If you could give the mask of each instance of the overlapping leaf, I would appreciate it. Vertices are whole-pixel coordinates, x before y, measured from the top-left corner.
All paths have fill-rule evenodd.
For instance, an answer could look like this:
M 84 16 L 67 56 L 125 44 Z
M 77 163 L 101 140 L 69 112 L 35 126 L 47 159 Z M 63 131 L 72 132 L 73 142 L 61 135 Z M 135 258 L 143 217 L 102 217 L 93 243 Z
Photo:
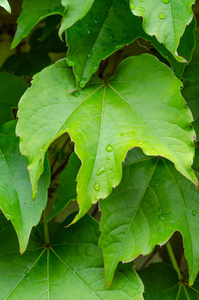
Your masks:
M 165 300 L 169 299 L 174 300 L 172 299 L 181 300 L 199 300 L 199 283 L 197 278 L 193 286 L 189 287 L 186 282 L 179 282 L 177 274 L 175 270 L 169 265 L 161 263 L 155 263 L 157 264 L 152 264 L 148 267 L 142 270 L 139 274 L 144 284 L 145 288 L 144 299 L 149 300 Z
M 11 13 L 11 9 L 8 1 L 6 0 L 0 0 L 0 6 L 2 6 L 7 12 Z
M 133 269 L 133 265 L 121 265 L 116 272 L 114 281 L 110 289 L 106 288 L 104 277 L 103 260 L 101 251 L 97 245 L 99 234 L 97 222 L 87 216 L 81 222 L 66 229 L 63 224 L 60 230 L 57 231 L 50 246 L 45 247 L 39 232 L 35 229 L 31 238 L 29 246 L 25 254 L 21 256 L 17 251 L 17 245 L 13 230 L 9 225 L 1 222 L 0 238 L 2 242 L 0 249 L 0 299 L 45 299 L 58 300 L 106 299 L 113 299 L 117 300 L 126 299 L 131 299 L 138 300 L 143 299 L 142 295 L 143 291 L 143 284 Z
M 187 0 L 186 3 L 181 0 L 158 0 L 148 1 L 130 0 L 130 7 L 134 15 L 143 17 L 143 27 L 147 34 L 151 35 L 155 35 L 160 43 L 163 43 L 166 48 L 174 55 L 176 59 L 180 61 L 184 61 L 184 59 L 178 55 L 177 50 L 181 36 L 182 36 L 185 29 L 186 25 L 190 23 L 193 17 L 193 13 L 191 7 L 195 2 L 192 0 Z
M 83 18 L 92 6 L 94 0 L 82 0 L 81 2 L 77 0 L 69 1 L 71 0 L 62 0 L 62 4 L 65 8 L 65 9 L 63 17 L 62 22 L 59 33 L 61 36 L 66 29 L 70 27 L 79 20 Z
M 71 69 L 67 68 L 65 60 L 61 60 L 54 65 L 47 68 L 35 76 L 32 87 L 24 94 L 19 105 L 17 132 L 21 139 L 21 151 L 26 157 L 28 161 L 33 193 L 37 191 L 37 180 L 43 170 L 42 166 L 45 153 L 51 143 L 58 137 L 67 131 L 75 143 L 75 151 L 83 163 L 77 177 L 77 198 L 80 208 L 80 213 L 76 220 L 84 215 L 88 210 L 92 203 L 96 203 L 100 198 L 106 198 L 111 192 L 113 187 L 119 184 L 122 174 L 121 164 L 125 157 L 127 151 L 131 148 L 137 146 L 142 147 L 145 153 L 151 155 L 161 155 L 173 161 L 177 169 L 185 176 L 197 184 L 197 180 L 191 168 L 192 160 L 194 155 L 193 138 L 194 132 L 190 124 L 192 116 L 180 94 L 181 82 L 173 76 L 172 71 L 154 57 L 149 55 L 140 55 L 142 56 L 127 58 L 120 66 L 118 71 L 109 84 L 104 83 L 98 78 L 94 77 L 86 88 L 79 92 L 72 92 L 75 88 L 75 81 Z
M 39 0 L 23 0 L 22 10 L 19 17 L 17 21 L 18 25 L 16 33 L 11 48 L 15 48 L 21 41 L 22 39 L 28 35 L 33 27 L 40 21 L 51 15 L 61 14 L 62 16 L 64 9 L 64 8 L 61 4 L 61 0 L 42 0 L 42 2 Z
M 0 124 L 1 125 L 4 123 L 13 119 L 12 110 L 12 108 L 17 108 L 18 102 L 21 97 L 29 85 L 22 80 L 22 79 L 15 75 L 4 72 L 0 72 Z
M 31 185 L 28 172 L 26 159 L 22 157 L 19 151 L 19 139 L 15 135 L 15 128 L 16 122 L 12 121 L 5 124 L 0 127 L 0 207 L 7 218 L 11 220 L 14 227 L 17 233 L 20 245 L 20 251 L 24 252 L 27 246 L 31 230 L 33 226 L 37 225 L 41 217 L 42 212 L 47 204 L 47 190 L 49 182 L 49 172 L 44 172 L 38 184 L 38 194 L 34 202 L 32 201 L 31 192 Z
M 199 211 L 199 194 L 194 185 L 179 173 L 175 169 L 172 163 L 162 158 L 144 156 L 140 149 L 135 149 L 129 152 L 123 169 L 123 178 L 121 183 L 107 199 L 100 202 L 100 210 L 102 211 L 101 230 L 101 235 L 99 244 L 103 251 L 105 266 L 106 279 L 110 283 L 112 279 L 115 269 L 119 261 L 129 262 L 140 254 L 147 254 L 151 252 L 156 244 L 164 244 L 170 237 L 174 231 L 180 231 L 183 236 L 183 240 L 185 248 L 185 255 L 188 261 L 190 273 L 189 281 L 192 285 L 199 269 L 199 255 L 198 251 L 199 243 L 198 233 Z

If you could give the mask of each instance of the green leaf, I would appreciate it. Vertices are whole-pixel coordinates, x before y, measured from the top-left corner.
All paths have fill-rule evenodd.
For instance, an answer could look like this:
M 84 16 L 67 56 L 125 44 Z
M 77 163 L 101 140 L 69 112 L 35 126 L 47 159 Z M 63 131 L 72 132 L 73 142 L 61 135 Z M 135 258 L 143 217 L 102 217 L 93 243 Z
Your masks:
M 9 13 L 11 13 L 11 8 L 8 1 L 6 0 L 0 0 L 0 6 L 1 6 Z
M 182 36 L 185 29 L 186 25 L 190 23 L 193 17 L 193 13 L 191 8 L 194 3 L 194 0 L 187 0 L 186 3 L 181 0 L 174 1 L 170 0 L 158 0 L 148 1 L 130 0 L 130 7 L 134 15 L 143 17 L 143 27 L 147 34 L 151 35 L 155 35 L 158 41 L 164 45 L 173 55 L 178 61 L 183 62 L 186 60 L 178 55 L 177 50 L 181 36 Z
M 0 88 L 0 126 L 4 123 L 13 119 L 12 110 L 12 108 L 17 108 L 18 102 L 22 95 L 24 93 L 28 86 L 28 84 L 23 81 L 20 77 L 4 72 L 0 72 L 0 83 L 1 81 Z
M 80 81 L 80 87 L 84 87 L 91 77 L 93 73 L 95 73 L 101 60 L 107 57 L 112 53 L 126 45 L 134 41 L 137 37 L 141 36 L 147 38 L 147 37 L 142 28 L 140 19 L 132 15 L 129 9 L 128 0 L 123 0 L 121 5 L 121 1 L 110 0 L 103 2 L 100 0 L 95 0 L 91 9 L 87 15 L 68 30 L 67 31 L 66 37 L 69 48 L 67 55 L 67 62 L 69 66 L 73 66 L 77 81 Z M 119 21 L 119 27 L 118 24 L 118 19 Z
M 38 194 L 34 202 L 32 201 L 31 192 L 31 185 L 28 172 L 26 159 L 22 157 L 19 151 L 19 139 L 15 135 L 15 128 L 16 122 L 12 121 L 5 124 L 0 127 L 0 206 L 7 219 L 10 219 L 17 233 L 20 246 L 20 252 L 23 253 L 26 249 L 32 227 L 36 225 L 39 221 L 42 213 L 47 203 L 47 190 L 49 183 L 49 173 L 47 163 L 46 166 L 46 170 L 39 181 L 38 186 Z
M 132 260 L 141 254 L 149 254 L 153 249 L 156 244 L 163 245 L 175 231 L 180 231 L 183 236 L 183 240 L 185 248 L 185 255 L 188 261 L 190 273 L 189 281 L 192 285 L 199 269 L 199 255 L 197 250 L 199 246 L 198 232 L 199 212 L 199 192 L 192 183 L 176 171 L 172 163 L 162 158 L 154 157 L 146 157 L 138 148 L 128 153 L 123 170 L 123 178 L 120 184 L 107 199 L 100 201 L 100 210 L 102 211 L 101 230 L 101 235 L 99 244 L 103 251 L 103 255 L 105 263 L 105 271 L 107 282 L 111 283 L 114 271 L 119 261 L 128 262 Z
M 52 239 L 52 244 L 45 247 L 44 242 L 39 233 L 42 230 L 35 229 L 31 237 L 27 252 L 21 256 L 17 251 L 16 246 L 16 239 L 14 239 L 12 228 L 8 224 L 1 226 L 0 235 L 0 240 L 5 242 L 1 243 L 0 252 L 0 299 L 7 299 L 11 300 L 18 299 L 45 299 L 58 300 L 109 299 L 114 299 L 116 300 L 127 299 L 142 300 L 143 284 L 135 272 L 132 265 L 121 265 L 116 272 L 114 281 L 110 289 L 106 288 L 104 277 L 103 260 L 101 251 L 97 245 L 99 234 L 97 222 L 90 217 L 86 216 L 81 222 L 66 229 L 63 224 Z
M 111 192 L 113 187 L 118 185 L 122 176 L 121 164 L 125 157 L 127 151 L 131 148 L 137 146 L 142 147 L 145 153 L 149 155 L 161 155 L 173 161 L 177 169 L 190 180 L 197 184 L 197 180 L 191 167 L 194 154 L 193 136 L 194 132 L 190 124 L 192 117 L 180 93 L 181 82 L 173 75 L 171 70 L 152 56 L 145 54 L 137 57 L 131 57 L 123 61 L 116 74 L 108 84 L 104 83 L 97 77 L 93 77 L 89 84 L 84 90 L 73 92 L 75 88 L 75 81 L 71 69 L 67 69 L 65 60 L 61 60 L 54 65 L 45 69 L 34 77 L 32 88 L 28 89 L 20 101 L 19 106 L 17 133 L 21 139 L 21 151 L 28 161 L 33 193 L 37 191 L 37 180 L 43 171 L 42 165 L 44 156 L 50 144 L 57 138 L 67 131 L 75 143 L 75 151 L 83 163 L 77 177 L 77 199 L 80 209 L 80 213 L 76 220 L 83 216 L 90 208 L 92 203 L 96 203 L 101 198 L 107 197 Z
M 74 24 L 79 20 L 81 19 L 87 14 L 91 7 L 94 1 L 95 0 L 82 0 L 81 2 L 77 0 L 69 1 L 71 0 L 62 0 L 62 4 L 65 8 L 64 14 L 62 19 L 62 23 L 59 31 L 59 35 L 61 36 L 65 30 L 72 26 Z
M 60 184 L 57 191 L 57 198 L 55 203 L 47 218 L 47 221 L 49 221 L 53 218 L 66 207 L 71 200 L 76 200 L 77 197 L 76 192 L 76 180 L 77 174 L 81 165 L 81 163 L 79 159 L 75 153 L 72 153 L 70 157 L 68 164 L 64 171 L 62 173 L 59 179 L 60 180 Z
M 42 20 L 49 16 L 58 14 L 62 15 L 64 10 L 60 0 L 43 0 L 42 2 L 39 0 L 23 0 L 22 10 L 19 17 L 17 21 L 18 25 L 16 33 L 13 41 L 11 47 L 11 49 L 15 48 L 21 41 L 22 39 L 28 35 L 33 27 Z
M 170 265 L 161 263 L 155 263 L 157 264 L 152 264 L 148 267 L 139 272 L 139 276 L 140 276 L 144 284 L 145 288 L 144 298 L 147 300 L 165 300 L 169 299 L 188 300 L 195 300 L 199 299 L 199 286 L 198 279 L 196 279 L 195 283 L 192 287 L 188 286 L 187 282 L 182 282 L 178 281 L 178 277 L 176 272 Z

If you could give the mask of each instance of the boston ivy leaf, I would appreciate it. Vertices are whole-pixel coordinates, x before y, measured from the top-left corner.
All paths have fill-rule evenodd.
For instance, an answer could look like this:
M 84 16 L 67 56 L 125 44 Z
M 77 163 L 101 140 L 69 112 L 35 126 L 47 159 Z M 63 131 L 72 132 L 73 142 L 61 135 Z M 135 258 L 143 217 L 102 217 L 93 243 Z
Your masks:
M 13 41 L 11 47 L 12 49 L 16 47 L 21 41 L 22 39 L 28 35 L 33 27 L 39 22 L 49 16 L 59 14 L 63 14 L 64 9 L 62 5 L 60 0 L 43 0 L 42 2 L 39 0 L 24 0 L 22 6 L 22 10 L 19 17 L 17 21 L 18 25 L 16 33 Z
M 0 88 L 0 126 L 4 123 L 13 119 L 12 110 L 12 108 L 17 108 L 18 102 L 22 95 L 24 93 L 28 86 L 28 84 L 23 81 L 20 77 L 4 72 L 0 72 L 0 83 L 1 81 Z
M 185 2 L 181 0 L 174 1 L 170 0 L 158 0 L 148 1 L 130 0 L 130 7 L 134 15 L 143 17 L 143 27 L 147 34 L 156 36 L 158 41 L 164 45 L 175 57 L 179 61 L 183 62 L 184 61 L 183 57 L 180 57 L 177 52 L 179 41 L 185 29 L 186 25 L 190 23 L 193 17 L 193 13 L 191 7 L 195 2 L 192 0 L 187 0 L 185 4 Z
M 76 193 L 76 180 L 77 174 L 81 165 L 81 162 L 75 153 L 72 153 L 70 157 L 68 164 L 64 171 L 62 173 L 59 179 L 60 180 L 60 184 L 57 191 L 57 198 L 55 203 L 47 218 L 47 221 L 49 221 L 56 216 L 56 214 L 62 211 L 67 205 L 71 200 L 76 200 L 77 196 Z
M 173 267 L 167 264 L 161 263 L 155 263 L 157 264 L 152 264 L 148 267 L 139 272 L 139 276 L 140 276 L 144 284 L 145 288 L 144 298 L 147 300 L 164 300 L 168 299 L 187 300 L 195 300 L 199 299 L 199 283 L 197 278 L 193 286 L 189 287 L 187 282 L 178 281 L 178 277 L 176 272 Z
M 116 74 L 108 84 L 95 77 L 90 81 L 88 87 L 79 92 L 73 92 L 75 88 L 75 81 L 71 69 L 67 69 L 65 60 L 60 60 L 56 64 L 45 69 L 34 77 L 32 88 L 28 89 L 21 99 L 19 106 L 17 133 L 21 139 L 21 151 L 27 158 L 29 165 L 29 170 L 34 194 L 36 194 L 37 186 L 37 180 L 43 171 L 42 165 L 46 150 L 54 140 L 67 131 L 75 143 L 75 151 L 83 163 L 77 177 L 77 200 L 80 207 L 80 213 L 76 220 L 84 215 L 90 208 L 92 203 L 96 203 L 101 198 L 107 197 L 111 192 L 113 187 L 118 185 L 122 176 L 121 164 L 125 157 L 127 151 L 131 148 L 137 146 L 142 147 L 145 153 L 149 155 L 161 155 L 173 161 L 177 169 L 185 176 L 197 185 L 197 180 L 191 166 L 194 153 L 193 138 L 194 132 L 190 124 L 192 117 L 180 93 L 181 82 L 173 75 L 171 70 L 152 56 L 144 54 L 137 57 L 131 57 L 123 61 Z
M 69 66 L 73 66 L 77 81 L 80 81 L 80 87 L 84 87 L 91 77 L 93 73 L 95 73 L 101 60 L 107 57 L 113 52 L 134 41 L 138 36 L 147 37 L 142 28 L 141 21 L 139 18 L 133 16 L 129 9 L 128 0 L 110 0 L 103 2 L 100 0 L 95 0 L 91 9 L 87 15 L 68 30 L 66 36 L 69 49 L 67 55 L 67 62 Z M 118 19 L 119 21 L 119 27 L 118 24 Z
M 108 198 L 100 202 L 100 210 L 102 211 L 101 230 L 101 235 L 99 244 L 102 249 L 105 263 L 105 272 L 107 280 L 110 284 L 115 269 L 119 261 L 129 262 L 140 254 L 147 254 L 151 252 L 156 244 L 164 244 L 175 231 L 179 231 L 183 234 L 183 238 L 185 249 L 185 255 L 188 260 L 190 275 L 189 281 L 192 285 L 199 269 L 199 256 L 197 250 L 199 246 L 198 232 L 199 212 L 199 194 L 194 185 L 179 173 L 175 169 L 172 163 L 162 158 L 152 157 L 146 157 L 138 148 L 129 152 L 123 168 L 123 178 L 121 183 Z
M 61 36 L 63 32 L 85 16 L 91 7 L 94 1 L 95 0 L 82 0 L 81 2 L 77 0 L 69 1 L 71 0 L 62 0 L 62 4 L 65 8 L 61 26 L 59 31 L 59 35 Z
M 38 186 L 38 194 L 34 202 L 32 201 L 31 192 L 31 185 L 28 172 L 26 159 L 22 157 L 19 151 L 19 139 L 15 135 L 15 128 L 16 122 L 12 121 L 5 124 L 0 127 L 0 208 L 8 219 L 10 219 L 17 233 L 19 241 L 21 254 L 26 249 L 32 227 L 38 223 L 41 217 L 41 214 L 45 207 L 47 202 L 47 188 L 49 184 L 49 172 L 45 172 L 39 181 Z
M 1 6 L 9 13 L 11 13 L 11 9 L 8 1 L 6 0 L 0 0 L 0 6 Z
M 26 253 L 21 256 L 16 250 L 16 241 L 12 235 L 12 228 L 3 224 L 0 231 L 0 239 L 4 241 L 0 248 L 0 298 L 3 299 L 46 299 L 56 300 L 73 299 L 79 300 L 86 299 L 113 299 L 117 300 L 126 299 L 133 299 L 138 300 L 143 299 L 142 295 L 143 291 L 143 284 L 135 272 L 132 265 L 121 265 L 116 272 L 114 281 L 110 289 L 106 288 L 104 277 L 103 260 L 101 251 L 97 245 L 99 234 L 97 222 L 90 217 L 86 216 L 80 223 L 74 225 L 66 229 L 63 224 L 60 230 L 56 233 L 52 244 L 45 247 L 44 242 L 35 228 Z

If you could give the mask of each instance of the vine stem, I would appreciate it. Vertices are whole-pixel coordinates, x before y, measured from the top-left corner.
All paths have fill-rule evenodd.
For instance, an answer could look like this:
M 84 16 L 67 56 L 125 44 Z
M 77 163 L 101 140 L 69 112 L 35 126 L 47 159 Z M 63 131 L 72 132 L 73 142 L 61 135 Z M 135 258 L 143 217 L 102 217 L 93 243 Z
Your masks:
M 50 244 L 49 232 L 48 227 L 48 222 L 47 224 L 46 219 L 47 215 L 45 210 L 43 214 L 44 228 L 44 232 L 45 244 L 48 245 Z
M 167 250 L 171 261 L 173 266 L 176 271 L 178 275 L 178 279 L 181 280 L 183 279 L 183 277 L 178 266 L 173 250 L 169 241 L 166 244 Z

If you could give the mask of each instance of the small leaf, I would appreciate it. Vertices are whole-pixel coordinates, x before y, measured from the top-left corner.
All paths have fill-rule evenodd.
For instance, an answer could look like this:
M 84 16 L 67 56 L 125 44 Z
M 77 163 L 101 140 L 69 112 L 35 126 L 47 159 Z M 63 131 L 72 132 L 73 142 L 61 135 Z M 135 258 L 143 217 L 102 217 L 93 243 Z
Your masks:
M 158 41 L 164 45 L 173 55 L 178 61 L 183 62 L 185 61 L 184 58 L 179 56 L 177 50 L 181 36 L 183 35 L 186 25 L 190 23 L 193 17 L 193 13 L 191 8 L 194 3 L 194 0 L 187 0 L 185 5 L 185 2 L 181 0 L 174 1 L 170 0 L 158 0 L 148 1 L 130 0 L 130 7 L 134 15 L 143 17 L 143 27 L 147 34 L 151 35 L 155 35 Z
M 90 81 L 88 87 L 81 91 L 75 91 L 75 81 L 71 69 L 66 69 L 66 60 L 61 60 L 54 65 L 45 69 L 34 77 L 33 84 L 20 100 L 18 118 L 17 133 L 21 139 L 21 151 L 28 161 L 33 191 L 37 191 L 37 180 L 43 171 L 43 159 L 50 144 L 61 135 L 67 131 L 75 143 L 75 151 L 83 163 L 77 177 L 77 201 L 80 207 L 80 213 L 76 220 L 84 215 L 90 208 L 92 204 L 97 202 L 101 198 L 107 197 L 111 192 L 113 187 L 118 185 L 122 176 L 121 164 L 125 157 L 127 151 L 131 148 L 137 146 L 142 147 L 145 153 L 149 155 L 161 155 L 173 161 L 177 169 L 190 180 L 197 184 L 197 180 L 191 167 L 194 154 L 193 136 L 194 132 L 190 124 L 192 117 L 180 93 L 181 82 L 173 75 L 171 70 L 152 56 L 146 55 L 131 57 L 123 61 L 116 74 L 111 80 L 109 84 L 103 83 L 100 78 L 95 77 Z
M 119 261 L 128 262 L 132 260 L 141 254 L 149 254 L 157 244 L 161 245 L 165 243 L 175 231 L 180 231 L 183 236 L 183 240 L 185 248 L 185 255 L 188 261 L 190 273 L 189 283 L 192 285 L 199 269 L 199 256 L 197 250 L 199 246 L 198 232 L 199 212 L 199 192 L 192 183 L 176 171 L 172 163 L 162 158 L 146 157 L 138 148 L 128 153 L 123 170 L 123 178 L 120 184 L 107 199 L 100 201 L 100 210 L 102 211 L 101 228 L 101 235 L 99 244 L 103 251 L 103 255 L 105 263 L 105 268 L 106 280 L 110 284 L 116 267 Z
M 143 285 L 133 268 L 133 264 L 129 265 L 121 265 L 116 272 L 114 281 L 110 289 L 106 288 L 104 277 L 103 260 L 101 251 L 97 245 L 99 235 L 98 224 L 90 217 L 86 216 L 81 222 L 66 229 L 62 223 L 60 228 L 52 238 L 54 242 L 49 246 L 45 247 L 40 234 L 41 228 L 34 230 L 26 253 L 21 256 L 17 251 L 16 242 L 12 228 L 7 225 L 3 222 L 0 232 L 0 240 L 5 242 L 1 243 L 0 252 L 0 299 L 29 299 L 74 300 L 80 300 L 85 299 L 94 300 L 112 299 L 116 300 L 127 299 L 142 300 Z
M 1 81 L 0 88 L 0 126 L 4 123 L 13 119 L 12 110 L 12 108 L 17 108 L 19 100 L 29 85 L 23 81 L 20 77 L 4 72 L 0 72 L 0 83 Z
M 15 135 L 15 128 L 16 122 L 12 121 L 5 124 L 0 127 L 0 206 L 7 219 L 10 219 L 17 233 L 20 246 L 20 252 L 23 253 L 26 249 L 32 227 L 36 225 L 39 221 L 42 213 L 47 203 L 47 190 L 49 183 L 49 171 L 46 163 L 47 169 L 39 181 L 38 186 L 38 194 L 35 201 L 32 201 L 31 192 L 31 186 L 28 172 L 26 159 L 22 157 L 19 151 L 19 139 Z
M 60 184 L 57 191 L 57 198 L 55 203 L 47 218 L 47 223 L 66 207 L 71 200 L 76 200 L 77 197 L 76 192 L 76 180 L 77 174 L 81 165 L 81 163 L 79 159 L 75 153 L 72 153 L 69 159 L 68 165 L 62 173 L 59 179 L 60 183 Z
M 197 278 L 193 286 L 188 286 L 187 282 L 183 283 L 183 282 L 178 281 L 178 277 L 176 271 L 170 265 L 162 263 L 156 263 L 150 265 L 146 268 L 139 272 L 139 276 L 140 276 L 144 284 L 145 288 L 144 298 L 148 300 L 162 300 L 171 299 L 194 300 L 199 299 L 199 285 Z
M 74 24 L 79 20 L 83 18 L 88 12 L 92 5 L 94 1 L 95 0 L 82 0 L 81 2 L 77 0 L 69 1 L 71 0 L 62 0 L 62 4 L 65 8 L 61 26 L 59 31 L 59 35 L 61 36 L 63 32 Z
M 61 4 L 61 0 L 42 0 L 42 2 L 39 0 L 23 0 L 22 10 L 19 17 L 17 21 L 18 25 L 16 33 L 13 41 L 11 47 L 11 49 L 15 48 L 21 41 L 22 39 L 28 35 L 33 27 L 40 21 L 51 15 L 55 15 L 59 14 L 62 15 L 64 10 L 63 6 Z
M 6 0 L 0 0 L 0 6 L 1 6 L 9 13 L 11 13 L 11 8 L 8 1 Z

